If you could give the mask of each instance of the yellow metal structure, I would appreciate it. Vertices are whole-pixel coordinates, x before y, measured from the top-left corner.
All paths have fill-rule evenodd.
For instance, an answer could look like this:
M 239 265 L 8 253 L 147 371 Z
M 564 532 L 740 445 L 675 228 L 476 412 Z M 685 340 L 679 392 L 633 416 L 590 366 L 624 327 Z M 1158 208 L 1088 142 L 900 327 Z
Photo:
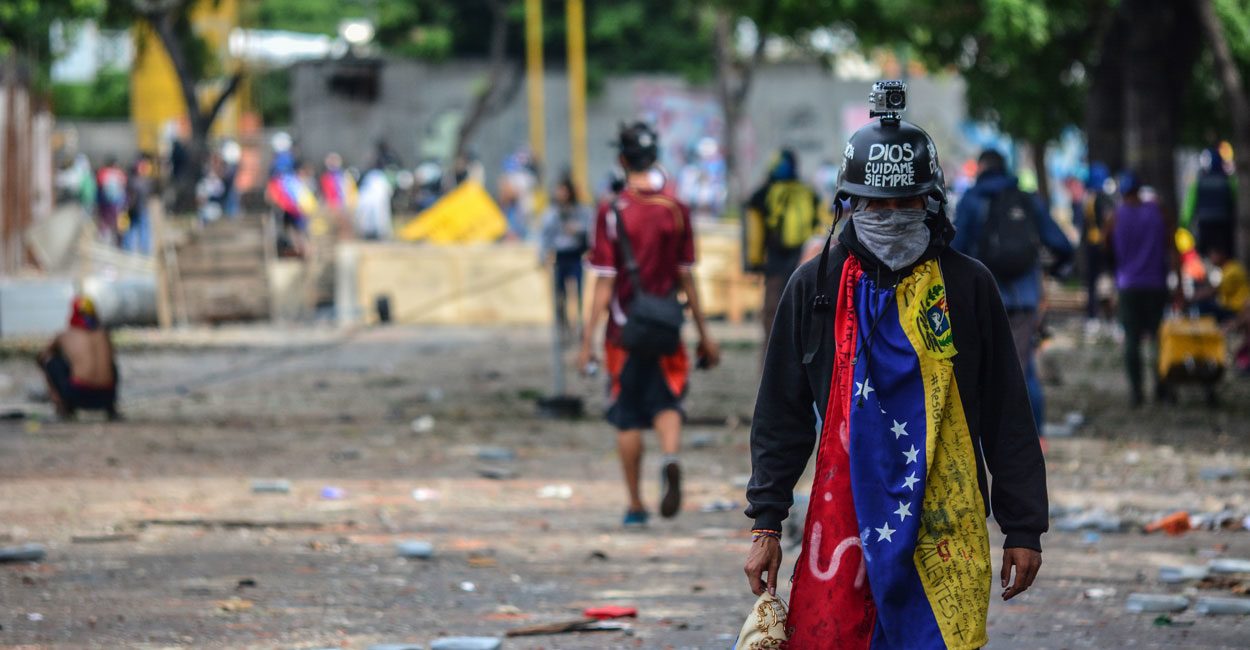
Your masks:
M 507 222 L 505 216 L 484 188 L 474 181 L 465 181 L 403 227 L 397 233 L 399 239 L 406 241 L 422 241 L 439 244 L 450 244 L 497 241 L 507 233 Z
M 162 132 L 172 125 L 183 135 L 187 133 L 186 108 L 177 76 L 167 52 L 158 37 L 146 22 L 138 21 L 133 29 L 136 51 L 131 78 L 131 119 L 135 129 L 138 147 L 141 151 L 157 152 L 160 144 Z M 239 25 L 239 0 L 197 0 L 191 10 L 191 25 L 196 34 L 204 40 L 214 57 L 219 79 L 227 76 L 234 68 L 228 49 L 229 34 Z M 241 111 L 239 98 L 237 94 L 223 108 L 214 126 L 213 133 L 219 136 L 237 136 Z M 199 96 L 200 105 L 207 108 L 216 98 L 216 93 L 202 86 Z
M 587 151 L 586 86 L 585 53 L 585 24 L 583 0 L 567 0 L 566 10 L 567 49 L 569 94 L 571 161 L 573 179 L 580 195 L 584 197 L 589 197 L 589 187 Z
M 545 172 L 546 166 L 546 158 L 543 53 L 542 0 L 526 0 L 526 49 L 529 133 L 531 151 L 540 171 Z M 541 214 L 546 208 L 547 197 L 545 189 L 541 184 L 534 189 L 535 212 Z

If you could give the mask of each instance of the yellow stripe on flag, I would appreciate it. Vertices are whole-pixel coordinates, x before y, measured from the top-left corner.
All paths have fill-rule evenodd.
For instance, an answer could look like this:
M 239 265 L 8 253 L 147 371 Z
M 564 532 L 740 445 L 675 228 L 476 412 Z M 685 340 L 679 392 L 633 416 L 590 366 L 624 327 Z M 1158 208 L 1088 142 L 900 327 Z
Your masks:
M 942 273 L 936 261 L 929 260 L 901 282 L 896 293 L 901 324 L 918 355 L 926 403 L 926 487 L 921 514 L 921 526 L 913 560 L 947 647 L 956 650 L 981 648 L 987 644 L 986 623 L 991 587 L 992 572 L 985 509 L 980 495 L 974 451 L 951 361 L 955 353 Z

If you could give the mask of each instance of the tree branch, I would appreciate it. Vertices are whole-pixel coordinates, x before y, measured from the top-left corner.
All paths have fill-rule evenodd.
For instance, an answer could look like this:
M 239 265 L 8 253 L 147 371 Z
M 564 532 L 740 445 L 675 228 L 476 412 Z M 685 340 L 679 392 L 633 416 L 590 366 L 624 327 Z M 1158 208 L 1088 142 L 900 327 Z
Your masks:
M 242 71 L 238 71 L 231 76 L 226 85 L 205 115 L 206 122 L 210 125 L 217 119 L 218 115 L 228 100 L 237 90 L 240 85 L 244 75 Z
M 203 118 L 196 93 L 194 76 L 181 46 L 181 40 L 175 32 L 173 11 L 168 11 L 161 13 L 144 13 L 145 18 L 160 40 L 170 59 L 179 82 L 181 92 L 186 106 L 187 114 L 193 130 L 198 129 Z M 141 4 L 139 0 L 135 0 L 137 7 Z
M 1233 57 L 1223 26 L 1211 0 L 1199 0 L 1197 7 L 1200 21 L 1207 35 L 1214 59 L 1217 72 L 1220 77 L 1226 101 L 1229 103 L 1234 127 L 1238 132 L 1239 139 L 1250 137 L 1250 100 L 1246 96 L 1243 79 Z

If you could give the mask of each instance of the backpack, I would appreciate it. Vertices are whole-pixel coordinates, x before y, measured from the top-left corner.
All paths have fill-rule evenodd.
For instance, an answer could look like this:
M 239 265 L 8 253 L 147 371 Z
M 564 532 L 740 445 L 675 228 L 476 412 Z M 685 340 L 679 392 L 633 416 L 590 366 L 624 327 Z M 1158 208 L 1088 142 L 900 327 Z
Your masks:
M 770 239 L 784 249 L 796 249 L 802 247 L 817 229 L 816 203 L 813 191 L 799 181 L 775 181 L 769 188 L 765 200 L 767 213 L 766 226 Z
M 1010 280 L 1024 275 L 1036 269 L 1040 259 L 1040 235 L 1029 196 L 1017 188 L 1011 187 L 990 198 L 983 207 L 982 230 L 978 246 L 978 258 L 999 280 Z
M 674 354 L 681 346 L 680 332 L 684 319 L 684 308 L 675 295 L 675 291 L 663 296 L 647 293 L 642 283 L 639 265 L 633 251 L 621 212 L 613 202 L 612 208 L 617 224 L 617 246 L 633 286 L 635 294 L 629 308 L 626 321 L 621 331 L 621 344 L 628 351 L 641 357 L 653 358 Z

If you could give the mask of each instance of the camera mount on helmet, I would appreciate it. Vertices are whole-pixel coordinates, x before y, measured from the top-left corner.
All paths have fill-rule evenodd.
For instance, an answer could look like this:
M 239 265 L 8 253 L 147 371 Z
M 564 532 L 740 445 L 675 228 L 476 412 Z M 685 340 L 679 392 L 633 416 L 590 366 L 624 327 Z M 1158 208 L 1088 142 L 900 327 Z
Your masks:
M 907 109 L 907 84 L 900 80 L 886 80 L 875 82 L 869 96 L 870 109 L 869 114 L 870 118 L 880 118 L 883 123 L 899 123 L 902 118 L 902 113 Z

